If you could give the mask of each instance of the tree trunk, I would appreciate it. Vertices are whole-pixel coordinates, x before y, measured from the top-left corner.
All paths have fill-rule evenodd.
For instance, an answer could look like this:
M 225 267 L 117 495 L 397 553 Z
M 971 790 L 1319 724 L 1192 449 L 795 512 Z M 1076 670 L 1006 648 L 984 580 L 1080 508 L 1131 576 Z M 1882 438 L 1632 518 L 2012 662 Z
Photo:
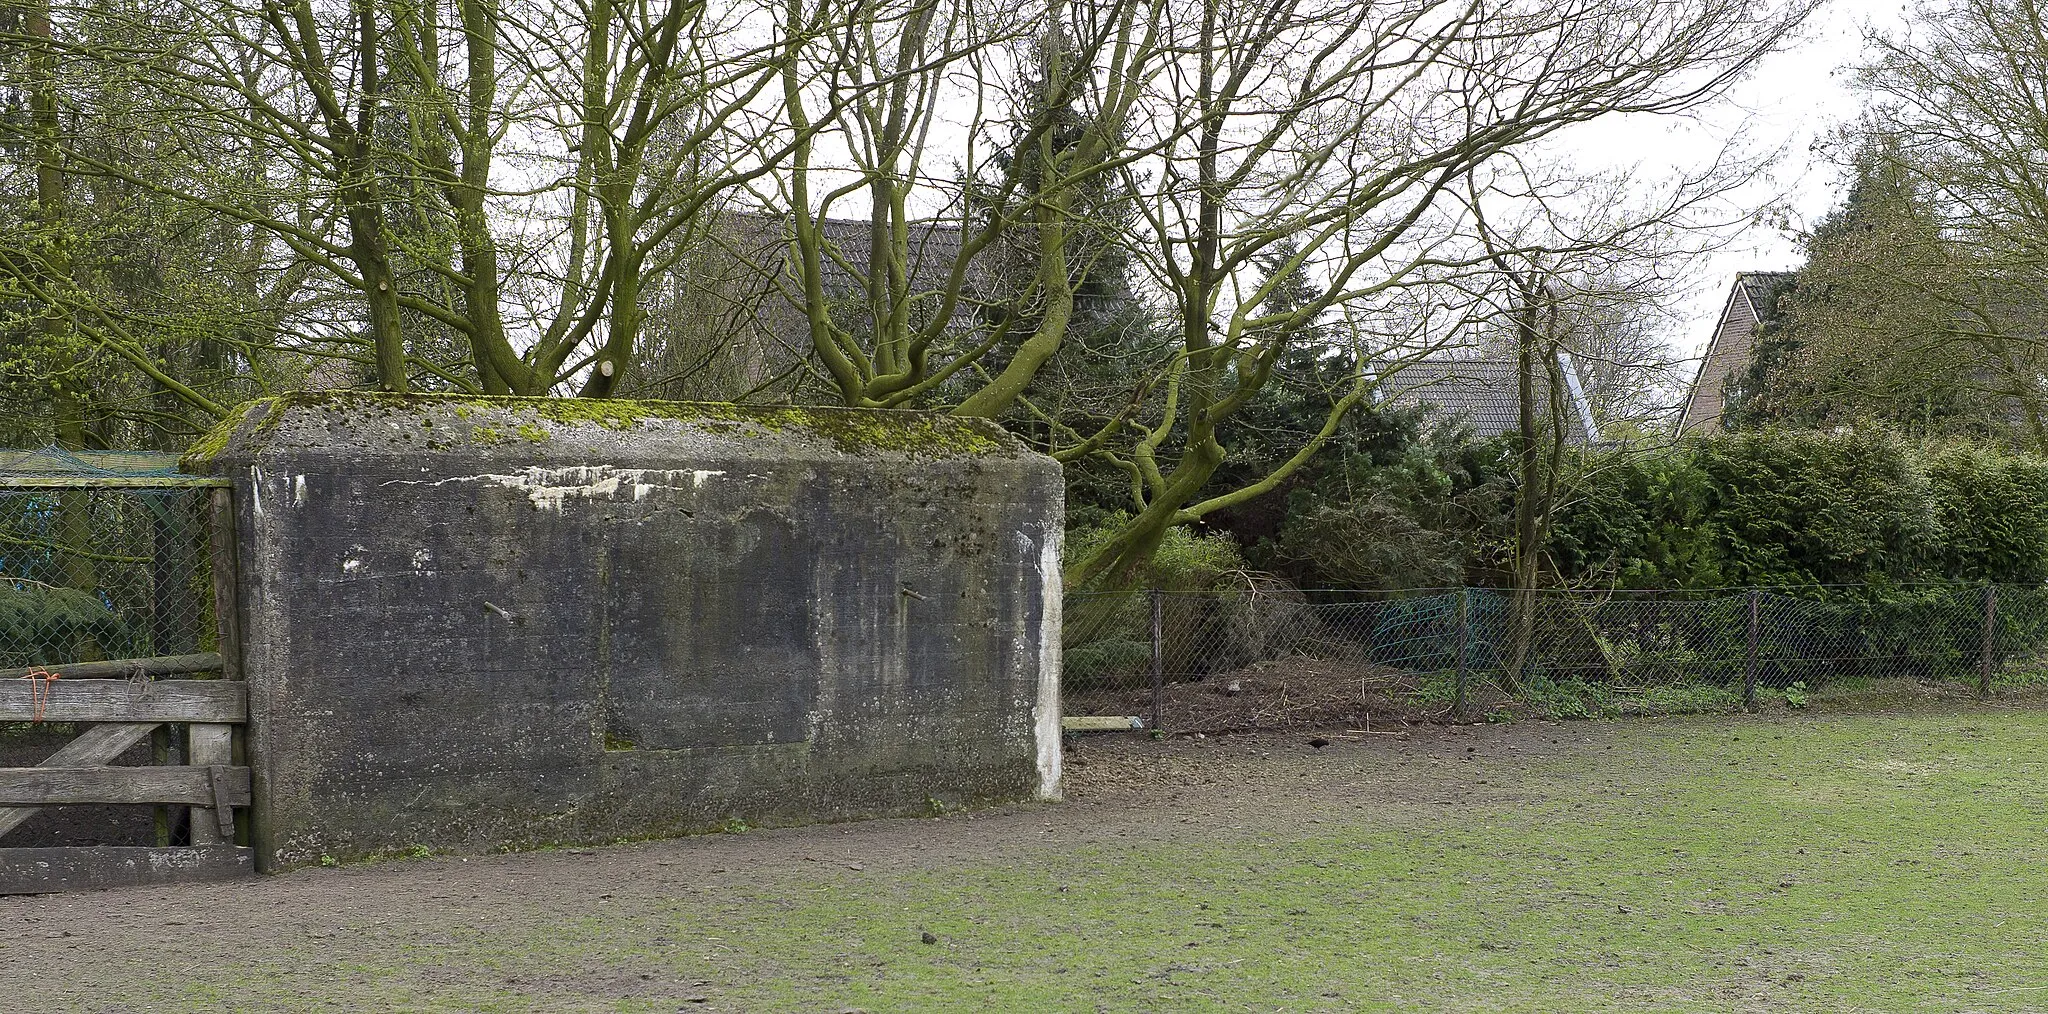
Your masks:
M 1538 601 L 1541 551 L 1548 509 L 1541 443 L 1544 435 L 1537 409 L 1536 369 L 1540 342 L 1538 293 L 1531 283 L 1509 272 L 1516 307 L 1513 313 L 1517 352 L 1518 466 L 1510 621 L 1510 649 L 1502 689 L 1511 694 L 1521 692 L 1531 659 Z
M 1518 468 L 1514 554 L 1512 563 L 1511 634 L 1508 670 L 1503 675 L 1504 690 L 1511 694 L 1519 692 L 1528 663 L 1534 627 L 1538 570 L 1536 490 L 1540 481 L 1540 464 L 1533 399 L 1533 347 L 1519 335 L 1524 329 L 1518 324 Z
M 362 289 L 370 310 L 372 346 L 379 390 L 396 393 L 406 392 L 408 384 L 397 281 L 391 265 L 381 197 L 372 150 L 380 92 L 380 46 L 374 3 L 360 2 L 358 52 L 363 93 L 351 141 L 344 156 L 344 184 L 341 194 L 351 232 L 350 252 L 362 280 Z

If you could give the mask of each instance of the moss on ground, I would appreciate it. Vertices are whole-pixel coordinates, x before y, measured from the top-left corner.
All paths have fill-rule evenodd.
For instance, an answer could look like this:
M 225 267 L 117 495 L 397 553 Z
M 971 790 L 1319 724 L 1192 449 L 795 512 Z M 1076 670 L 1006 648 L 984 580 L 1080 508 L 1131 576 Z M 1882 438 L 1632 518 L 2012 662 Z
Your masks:
M 829 1003 L 878 1010 L 1022 1010 L 1749 1011 L 2039 1011 L 2048 995 L 2048 914 L 2036 901 L 2048 887 L 2040 786 L 2048 760 L 2048 717 L 2036 714 L 1635 725 L 1596 753 L 1544 760 L 1523 771 L 1488 768 L 1507 796 L 1487 805 L 1378 807 L 1347 815 L 1344 799 L 1328 800 L 1333 827 L 1296 827 L 1249 835 L 1226 825 L 1178 842 L 1108 848 L 1010 866 L 959 866 L 884 884 L 857 878 L 840 890 L 807 894 L 749 891 L 729 937 L 734 952 L 750 956 L 753 986 L 730 994 L 752 1010 L 816 1009 Z M 925 927 L 949 944 L 941 950 L 903 945 L 904 926 Z M 714 932 L 709 922 L 677 910 L 674 930 Z M 602 927 L 581 926 L 587 940 L 605 939 Z

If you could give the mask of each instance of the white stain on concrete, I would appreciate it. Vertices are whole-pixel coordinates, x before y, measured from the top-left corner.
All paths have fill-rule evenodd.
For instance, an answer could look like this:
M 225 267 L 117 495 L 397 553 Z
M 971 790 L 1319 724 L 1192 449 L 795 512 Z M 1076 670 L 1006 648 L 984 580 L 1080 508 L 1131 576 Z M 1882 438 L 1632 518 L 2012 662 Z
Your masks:
M 259 466 L 251 465 L 250 474 L 251 507 L 253 516 L 260 519 L 264 514 L 261 492 L 263 477 Z
M 1038 798 L 1053 801 L 1060 799 L 1061 751 L 1060 678 L 1061 668 L 1060 635 L 1063 599 L 1061 561 L 1061 530 L 1051 527 L 1046 533 L 1040 550 L 1039 567 L 1043 599 L 1042 616 L 1038 630 L 1040 655 L 1038 697 L 1033 712 L 1036 741 L 1036 757 L 1040 780 Z
M 360 572 L 367 563 L 365 556 L 368 550 L 362 544 L 351 545 L 340 566 L 343 573 L 348 574 L 354 574 Z
M 293 477 L 293 501 L 295 506 L 304 506 L 306 502 L 306 476 L 302 474 Z
M 567 501 L 573 499 L 616 499 L 627 496 L 636 501 L 657 490 L 692 491 L 701 488 L 708 479 L 727 474 L 720 470 L 673 470 L 617 468 L 597 464 L 593 466 L 529 467 L 516 474 L 489 473 L 432 480 L 390 480 L 384 484 L 440 486 L 452 483 L 482 483 L 522 491 L 536 508 L 560 512 Z
M 432 573 L 433 557 L 431 551 L 425 548 L 421 548 L 414 551 L 411 557 L 411 569 L 416 573 L 423 574 Z

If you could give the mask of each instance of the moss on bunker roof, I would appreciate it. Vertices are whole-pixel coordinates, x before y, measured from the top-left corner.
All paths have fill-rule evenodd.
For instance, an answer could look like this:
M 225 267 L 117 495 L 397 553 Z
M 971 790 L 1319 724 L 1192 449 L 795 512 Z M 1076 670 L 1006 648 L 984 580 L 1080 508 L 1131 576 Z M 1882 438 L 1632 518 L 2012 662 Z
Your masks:
M 289 417 L 326 413 L 348 423 L 373 422 L 404 416 L 415 417 L 429 447 L 546 442 L 555 433 L 585 426 L 626 433 L 656 421 L 675 421 L 722 435 L 755 436 L 816 434 L 847 455 L 889 453 L 916 456 L 964 456 L 1015 453 L 1024 449 L 993 421 L 912 411 L 815 407 L 759 407 L 720 403 L 673 402 L 614 399 L 546 398 L 336 391 L 294 393 L 247 403 L 197 441 L 182 459 L 186 469 L 200 469 L 235 443 L 254 443 Z
M 248 420 L 252 415 L 267 407 L 271 399 L 260 399 L 240 404 L 225 418 L 199 437 L 180 458 L 180 468 L 188 471 L 199 465 L 203 465 L 225 450 L 233 436 Z

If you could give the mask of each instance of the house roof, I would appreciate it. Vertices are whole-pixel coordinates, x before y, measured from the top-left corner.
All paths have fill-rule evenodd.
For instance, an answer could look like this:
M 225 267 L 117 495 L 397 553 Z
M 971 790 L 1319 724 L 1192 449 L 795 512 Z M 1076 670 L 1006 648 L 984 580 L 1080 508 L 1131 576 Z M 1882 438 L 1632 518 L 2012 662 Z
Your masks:
M 789 220 L 786 215 L 758 212 L 731 212 L 720 216 L 712 234 L 713 241 L 741 259 L 755 271 L 770 276 L 787 269 Z M 822 273 L 827 294 L 843 296 L 864 291 L 872 256 L 872 224 L 864 219 L 825 218 L 815 222 L 828 247 L 837 252 L 838 258 L 826 256 Z M 909 223 L 909 266 L 912 291 L 940 286 L 958 257 L 962 242 L 962 228 L 954 222 L 924 220 Z
M 1403 363 L 1381 382 L 1381 403 L 1393 407 L 1429 407 L 1441 416 L 1462 418 L 1480 438 L 1490 437 L 1519 430 L 1519 378 L 1517 361 L 1503 358 L 1427 358 Z M 1568 357 L 1564 361 L 1569 416 L 1567 438 L 1576 443 L 1587 443 L 1596 429 L 1588 402 Z M 1547 380 L 1539 375 L 1538 386 L 1547 389 Z
M 1737 274 L 1687 396 L 1682 428 L 1687 431 L 1718 428 L 1724 405 L 1723 389 L 1730 375 L 1746 367 L 1752 355 L 1757 326 L 1776 314 L 1778 308 L 1770 303 L 1770 292 L 1794 279 L 1793 272 L 1744 272 Z
M 1795 278 L 1795 272 L 1744 272 L 1737 275 L 1737 283 L 1757 313 L 1759 320 L 1767 319 L 1774 314 L 1776 308 L 1766 305 L 1771 289 Z

